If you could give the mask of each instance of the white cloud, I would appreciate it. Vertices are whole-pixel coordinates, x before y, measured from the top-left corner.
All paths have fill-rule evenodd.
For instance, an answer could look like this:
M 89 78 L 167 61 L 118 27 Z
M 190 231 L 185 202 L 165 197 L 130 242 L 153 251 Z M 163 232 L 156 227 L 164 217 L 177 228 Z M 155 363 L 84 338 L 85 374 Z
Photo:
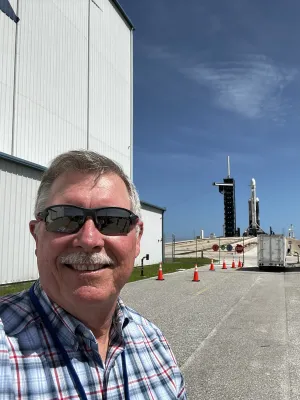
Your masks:
M 292 106 L 289 98 L 283 93 L 288 84 L 296 80 L 299 73 L 298 69 L 284 65 L 277 64 L 272 60 L 261 54 L 239 55 L 239 61 L 200 63 L 196 64 L 194 59 L 186 54 L 180 54 L 174 53 L 164 46 L 147 45 L 143 44 L 141 47 L 148 58 L 161 61 L 166 63 L 189 79 L 197 82 L 199 86 L 206 87 L 210 92 L 213 103 L 219 108 L 230 111 L 250 119 L 254 119 L 265 118 L 281 125 L 284 124 Z M 200 52 L 197 57 L 206 58 L 205 52 Z
M 283 118 L 287 106 L 282 97 L 282 90 L 297 76 L 297 72 L 294 68 L 279 67 L 265 57 L 257 55 L 258 56 L 247 57 L 244 61 L 236 62 L 227 62 L 211 64 L 199 64 L 195 66 L 181 68 L 180 71 L 186 76 L 195 81 L 200 85 L 205 86 L 210 89 L 216 105 L 224 109 L 235 112 L 245 117 L 253 119 L 268 116 L 277 122 Z

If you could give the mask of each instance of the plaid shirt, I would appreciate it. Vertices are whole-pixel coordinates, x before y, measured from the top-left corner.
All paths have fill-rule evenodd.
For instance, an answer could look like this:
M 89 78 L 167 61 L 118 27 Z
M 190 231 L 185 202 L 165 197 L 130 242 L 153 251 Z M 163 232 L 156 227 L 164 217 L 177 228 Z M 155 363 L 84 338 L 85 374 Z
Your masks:
M 51 302 L 37 281 L 34 289 L 44 310 L 48 316 L 59 338 L 68 354 L 85 391 L 88 399 L 98 399 L 119 400 L 124 399 L 124 384 L 121 354 L 126 345 L 126 363 L 128 375 L 130 400 L 142 400 L 186 399 L 186 395 L 183 378 L 170 348 L 165 338 L 157 327 L 128 307 L 119 299 L 114 318 L 106 361 L 104 365 L 99 354 L 97 342 L 92 332 L 84 325 L 56 304 Z M 0 298 L 0 399 L 37 400 L 70 400 L 80 398 L 67 368 L 45 327 L 30 301 L 28 291 Z

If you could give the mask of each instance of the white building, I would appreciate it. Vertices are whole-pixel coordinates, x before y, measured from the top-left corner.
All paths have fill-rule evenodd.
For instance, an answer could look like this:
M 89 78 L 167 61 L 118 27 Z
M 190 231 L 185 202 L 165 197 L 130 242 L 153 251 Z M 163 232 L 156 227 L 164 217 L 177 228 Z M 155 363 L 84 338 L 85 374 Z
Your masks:
M 166 209 L 141 201 L 142 211 L 142 217 L 144 224 L 144 233 L 142 237 L 141 244 L 141 248 L 140 255 L 136 259 L 135 265 L 140 266 L 142 258 L 149 254 L 149 260 L 144 259 L 144 265 L 148 265 L 157 263 L 161 262 L 164 258 L 164 213 Z
M 116 0 L 34 0 L 0 0 L 0 217 L 2 222 L 0 226 L 0 284 L 35 279 L 37 274 L 33 242 L 28 230 L 28 222 L 32 218 L 35 195 L 42 171 L 57 154 L 72 149 L 91 149 L 110 157 L 121 164 L 127 174 L 132 177 L 133 122 L 132 83 L 132 66 L 133 26 Z M 162 240 L 162 221 L 157 216 L 160 210 L 143 205 L 143 216 L 147 226 L 151 227 L 151 235 L 146 229 L 141 252 L 150 254 L 150 263 L 162 261 L 162 245 L 158 240 Z M 16 24 L 12 19 L 15 15 L 20 19 Z M 147 224 L 151 218 L 152 225 Z

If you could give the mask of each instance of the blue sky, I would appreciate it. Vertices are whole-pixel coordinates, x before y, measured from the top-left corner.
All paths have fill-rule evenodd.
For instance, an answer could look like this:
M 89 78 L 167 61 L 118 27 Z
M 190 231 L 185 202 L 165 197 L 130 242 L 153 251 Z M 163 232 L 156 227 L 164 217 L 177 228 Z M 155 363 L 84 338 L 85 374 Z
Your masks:
M 121 4 L 135 26 L 134 39 L 134 180 L 142 200 L 168 208 L 165 217 L 165 231 L 168 238 L 173 233 L 179 238 L 188 238 L 204 229 L 206 235 L 213 231 L 218 235 L 222 233 L 223 217 L 223 198 L 212 182 L 220 182 L 227 176 L 227 155 L 231 157 L 231 175 L 236 181 L 236 201 L 237 225 L 243 232 L 248 226 L 248 200 L 250 192 L 249 184 L 252 177 L 256 178 L 262 228 L 268 231 L 270 224 L 276 233 L 287 233 L 290 224 L 294 224 L 296 237 L 300 237 L 300 178 L 299 164 L 300 152 L 300 54 L 299 48 L 300 26 L 298 19 L 300 12 L 300 3 L 296 0 L 229 0 L 190 0 L 186 2 L 175 0 L 146 1 L 142 0 L 120 0 Z

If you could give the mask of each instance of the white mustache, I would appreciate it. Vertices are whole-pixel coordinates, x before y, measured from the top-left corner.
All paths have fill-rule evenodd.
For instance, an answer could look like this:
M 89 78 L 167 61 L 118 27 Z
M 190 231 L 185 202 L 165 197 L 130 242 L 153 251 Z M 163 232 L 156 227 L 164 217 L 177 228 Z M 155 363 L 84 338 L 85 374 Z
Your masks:
M 115 263 L 114 262 L 107 254 L 97 253 L 88 254 L 83 252 L 79 252 L 81 253 L 72 253 L 65 256 L 61 256 L 59 261 L 63 264 L 85 264 L 90 265 L 95 264 L 108 265 L 112 265 Z

